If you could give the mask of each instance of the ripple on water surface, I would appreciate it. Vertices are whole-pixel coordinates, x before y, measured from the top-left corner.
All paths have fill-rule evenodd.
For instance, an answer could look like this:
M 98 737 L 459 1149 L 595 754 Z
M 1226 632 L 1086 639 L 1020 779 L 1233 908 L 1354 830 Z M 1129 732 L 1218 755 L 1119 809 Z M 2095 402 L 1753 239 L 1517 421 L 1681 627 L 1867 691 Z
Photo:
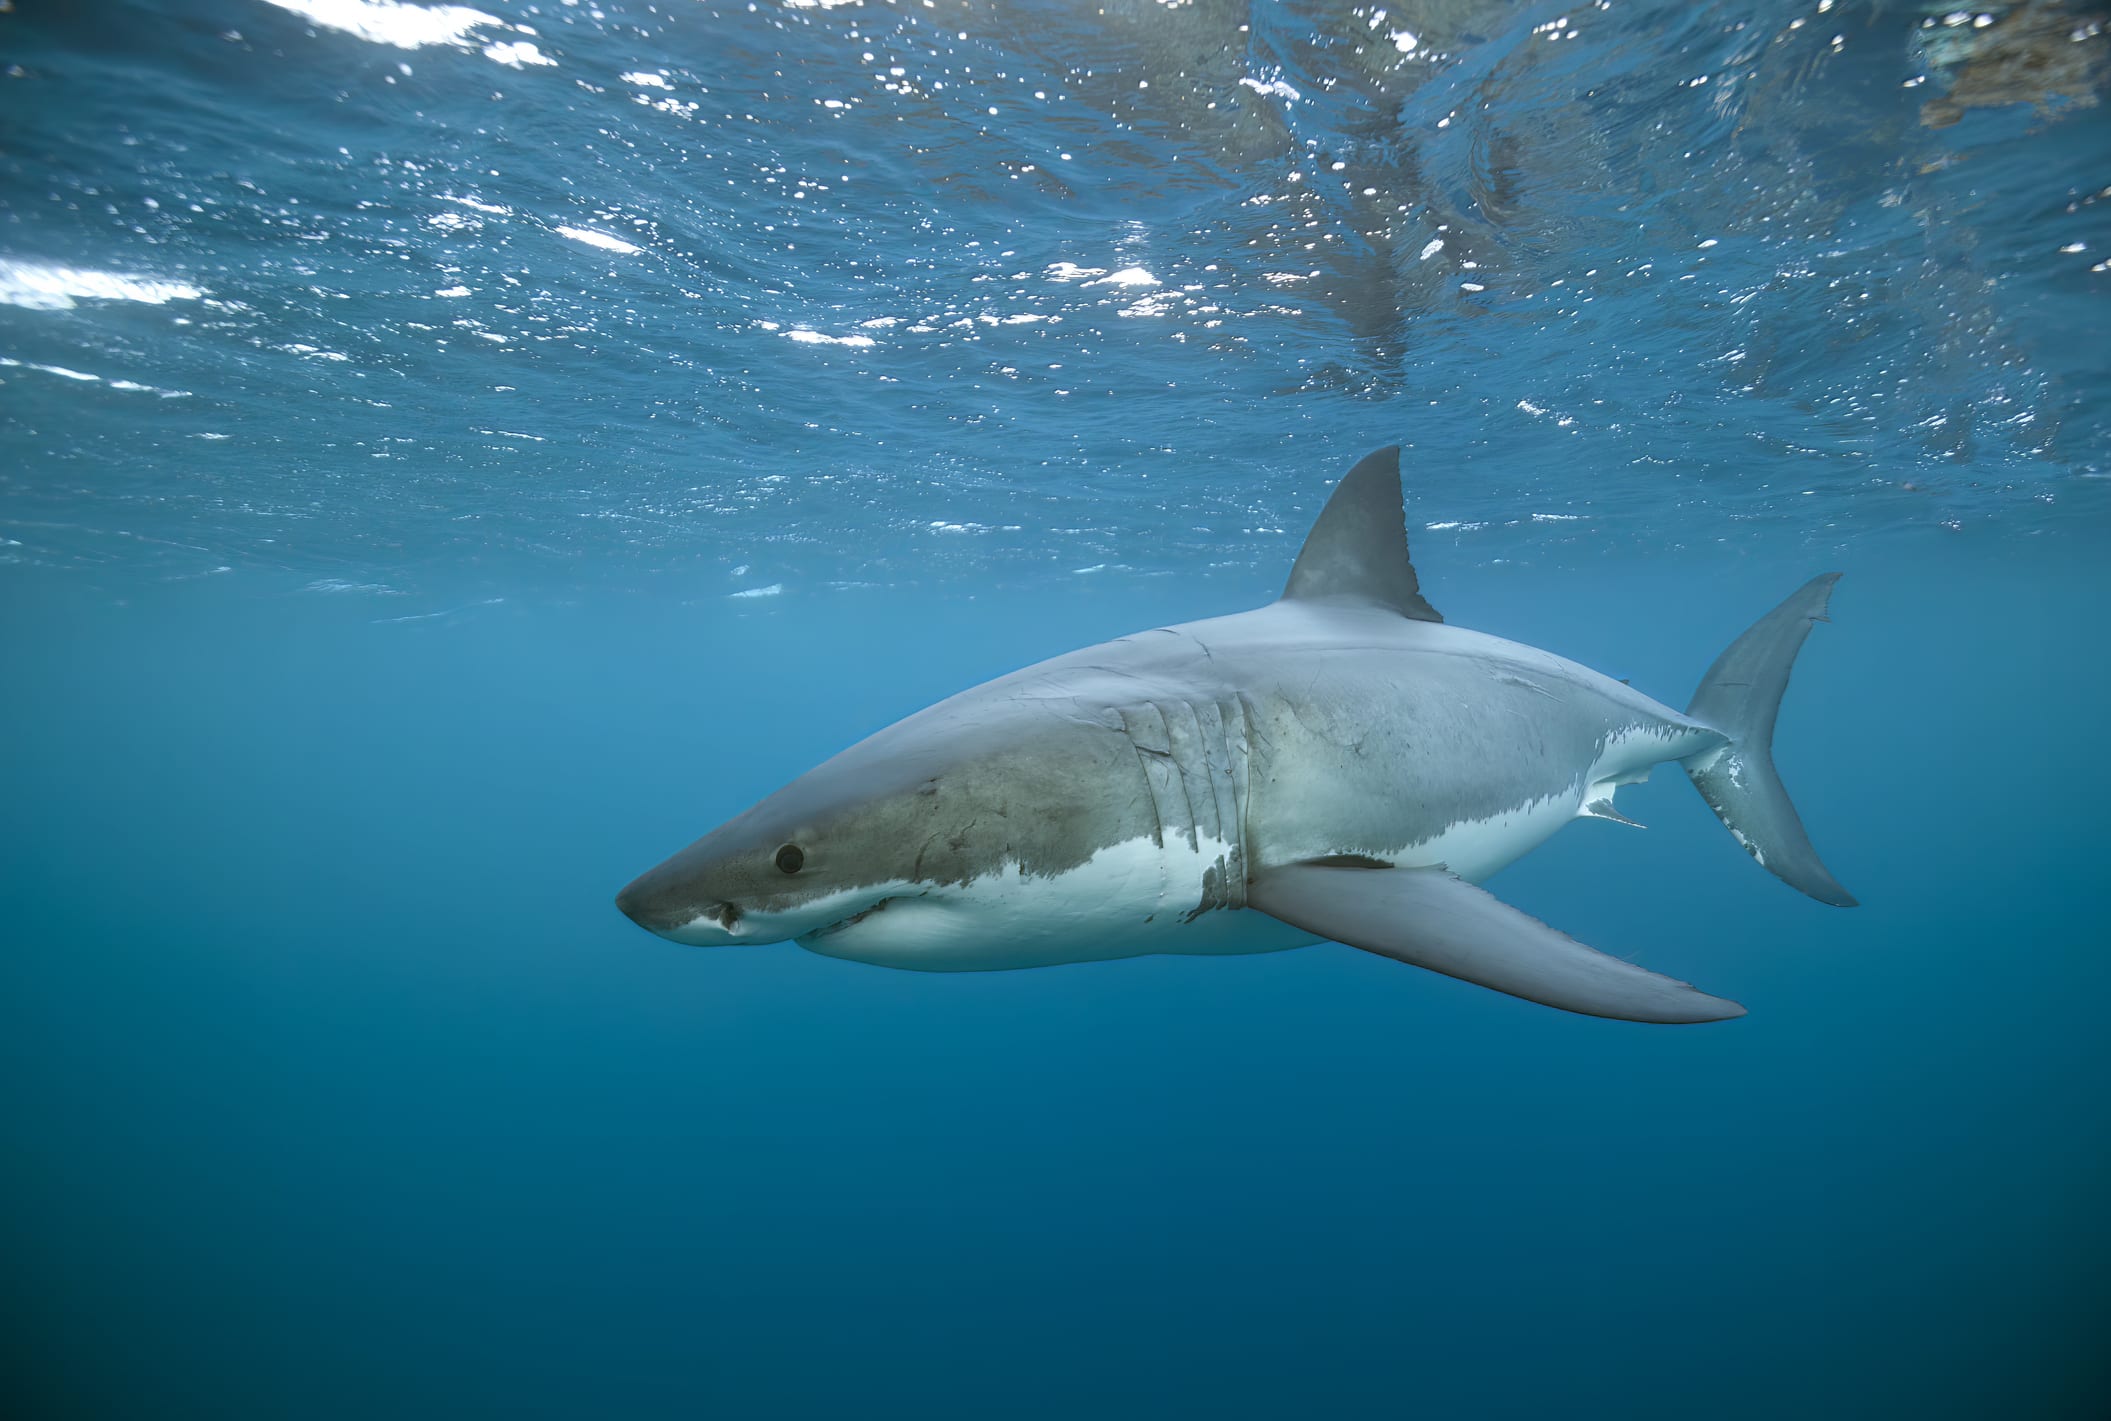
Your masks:
M 875 580 L 1099 575 L 1280 564 L 1330 478 L 1367 446 L 1406 440 L 1416 522 L 1470 556 L 1554 558 L 1757 535 L 1835 543 L 1901 529 L 2045 531 L 2104 514 L 2110 194 L 2101 14 L 2081 6 L 1579 5 L 1566 12 L 1461 0 L 1377 4 L 1043 3 L 406 4 L 387 0 L 216 0 L 181 12 L 26 6 L 0 16 L 17 59 L 0 84 L 14 117 L 0 253 L 0 387 L 8 404 L 0 557 L 29 564 L 285 571 L 294 586 L 394 587 L 437 567 L 575 566 L 592 577 L 691 570 L 740 593 Z

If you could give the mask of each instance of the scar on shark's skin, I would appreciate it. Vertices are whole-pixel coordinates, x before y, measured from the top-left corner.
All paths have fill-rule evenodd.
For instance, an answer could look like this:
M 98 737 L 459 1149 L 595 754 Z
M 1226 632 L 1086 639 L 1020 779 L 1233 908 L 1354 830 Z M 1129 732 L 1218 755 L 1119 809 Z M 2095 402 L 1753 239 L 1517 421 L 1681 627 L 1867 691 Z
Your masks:
M 1096 645 L 995 679 L 894 724 L 814 769 L 629 884 L 616 902 L 637 923 L 677 942 L 702 945 L 793 940 L 817 954 L 925 972 L 1024 968 L 1159 953 L 1217 955 L 1272 951 L 1328 939 L 1568 1011 L 1637 1021 L 1694 1023 L 1743 1015 L 1743 1007 L 1580 944 L 1476 886 L 1578 817 L 1626 821 L 1613 796 L 1661 762 L 1678 763 L 1741 845 L 1768 871 L 1822 903 L 1853 905 L 1814 851 L 1771 760 L 1772 725 L 1797 655 L 1838 577 L 1816 577 L 1746 631 L 1717 659 L 1684 712 L 1549 652 L 1449 625 L 1424 596 L 1406 544 L 1397 448 L 1362 459 L 1331 494 L 1276 601 L 1258 609 Z

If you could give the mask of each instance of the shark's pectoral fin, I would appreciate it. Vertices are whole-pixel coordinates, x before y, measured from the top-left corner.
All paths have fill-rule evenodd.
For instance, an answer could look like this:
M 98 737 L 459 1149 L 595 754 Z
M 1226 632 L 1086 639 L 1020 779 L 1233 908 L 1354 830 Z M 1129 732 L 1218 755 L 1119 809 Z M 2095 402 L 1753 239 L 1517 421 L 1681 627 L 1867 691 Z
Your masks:
M 1262 872 L 1248 888 L 1248 906 L 1315 935 L 1543 1004 L 1586 1015 L 1655 1023 L 1690 1023 L 1742 1017 L 1744 1007 L 1589 948 L 1440 868 L 1365 869 L 1299 864 Z

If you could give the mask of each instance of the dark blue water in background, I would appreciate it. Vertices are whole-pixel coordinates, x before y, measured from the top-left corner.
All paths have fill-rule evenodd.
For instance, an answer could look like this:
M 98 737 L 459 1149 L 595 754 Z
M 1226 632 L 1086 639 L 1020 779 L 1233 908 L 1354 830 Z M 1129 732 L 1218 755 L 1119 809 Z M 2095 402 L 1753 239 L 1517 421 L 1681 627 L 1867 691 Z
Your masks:
M 857 5 L 18 4 L 0 18 L 0 773 L 1 1303 L 10 1412 L 40 1416 L 2095 1416 L 2103 1413 L 2108 958 L 2102 911 L 2108 423 L 2105 36 L 2082 7 L 1994 6 L 1951 25 L 1913 5 Z M 609 904 L 626 878 L 856 737 L 957 688 L 1071 646 L 1272 597 L 1327 486 L 1362 451 L 1401 440 L 1422 584 L 1450 620 L 1560 651 L 1678 704 L 1722 645 L 1814 571 L 1848 574 L 1788 693 L 1777 756 L 1820 850 L 1865 907 L 1828 911 L 1758 872 L 1674 772 L 1621 796 L 1648 831 L 1577 825 L 1496 880 L 1505 898 L 1588 941 L 1747 1004 L 1743 1021 L 1681 1031 L 1571 1018 L 1341 948 L 951 976 L 888 973 L 778 947 L 700 952 L 646 937 Z

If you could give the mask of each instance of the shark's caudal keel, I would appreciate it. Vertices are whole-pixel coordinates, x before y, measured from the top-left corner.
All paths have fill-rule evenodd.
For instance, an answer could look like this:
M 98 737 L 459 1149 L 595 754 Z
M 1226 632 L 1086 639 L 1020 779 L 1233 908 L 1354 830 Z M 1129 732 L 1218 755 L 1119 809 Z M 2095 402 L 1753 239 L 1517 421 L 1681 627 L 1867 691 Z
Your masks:
M 1741 1015 L 1743 1008 L 1583 946 L 1473 886 L 1578 817 L 1620 818 L 1613 794 L 1660 762 L 1680 762 L 1732 832 L 1766 868 L 1822 902 L 1853 903 L 1818 860 L 1771 763 L 1772 725 L 1791 664 L 1835 579 L 1815 579 L 1723 653 L 1684 714 L 1554 654 L 1447 625 L 1423 596 L 1406 548 L 1396 448 L 1359 462 L 1330 497 L 1277 602 L 1251 612 L 1146 632 L 1047 661 L 956 695 L 848 749 L 632 882 L 616 901 L 638 923 L 674 941 L 702 945 L 792 940 L 823 955 L 921 971 L 995 970 L 1158 953 L 1223 954 L 1268 951 L 1329 939 L 1566 1010 L 1641 1021 L 1693 1022 Z

